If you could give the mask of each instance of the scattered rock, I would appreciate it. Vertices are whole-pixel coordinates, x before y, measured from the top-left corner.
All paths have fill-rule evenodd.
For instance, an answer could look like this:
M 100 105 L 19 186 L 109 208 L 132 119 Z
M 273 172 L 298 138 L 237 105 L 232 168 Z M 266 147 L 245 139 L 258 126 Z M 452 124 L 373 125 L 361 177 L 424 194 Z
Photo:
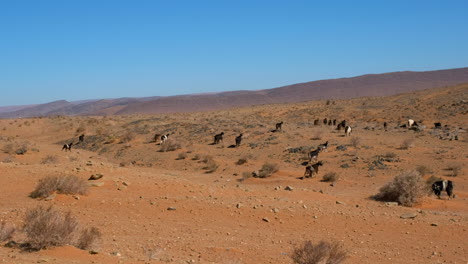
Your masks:
M 99 252 L 94 250 L 90 250 L 89 253 L 89 254 L 94 255 L 99 254 Z
M 93 176 L 92 174 L 88 180 L 96 180 L 100 179 L 105 175 L 101 174 L 93 174 Z
M 435 227 L 439 225 L 436 223 L 432 223 L 431 226 L 435 226 Z
M 277 213 L 279 212 L 279 209 L 278 208 L 274 208 L 273 207 L 272 212 Z
M 80 197 L 76 195 L 73 195 L 72 197 L 77 200 L 80 200 Z
M 104 182 L 91 182 L 87 184 L 89 185 L 87 186 L 94 187 L 100 187 L 104 185 Z
M 91 161 L 89 161 L 85 164 L 88 166 L 92 166 L 93 164 L 93 162 Z
M 339 166 L 342 168 L 349 168 L 350 167 L 349 164 L 345 163 Z
M 336 201 L 336 205 L 337 204 L 343 205 L 346 204 L 340 201 Z
M 236 206 L 236 208 L 241 208 L 242 206 L 241 202 L 240 204 L 239 202 Z
M 130 184 L 131 183 L 125 181 L 121 183 L 125 186 L 129 186 Z
M 276 186 L 274 190 L 280 190 L 281 188 L 281 186 Z
M 43 200 L 49 201 L 52 200 L 56 197 L 56 194 L 52 194 L 50 195 Z
M 169 211 L 173 211 L 177 209 L 174 207 L 168 207 L 167 210 Z
M 336 150 L 342 151 L 346 151 L 347 149 L 348 148 L 344 145 L 340 145 L 336 147 Z
M 290 186 L 287 186 L 286 185 L 285 190 L 290 191 L 292 191 L 294 188 Z
M 120 257 L 122 255 L 118 252 L 114 251 L 114 252 L 109 253 L 114 256 Z
M 400 205 L 396 202 L 385 202 L 385 205 L 389 207 L 396 206 Z
M 271 221 L 267 218 L 265 216 L 262 220 L 265 222 L 269 222 Z
M 400 218 L 405 219 L 413 219 L 417 217 L 419 215 L 415 213 L 406 213 L 402 215 L 401 214 Z

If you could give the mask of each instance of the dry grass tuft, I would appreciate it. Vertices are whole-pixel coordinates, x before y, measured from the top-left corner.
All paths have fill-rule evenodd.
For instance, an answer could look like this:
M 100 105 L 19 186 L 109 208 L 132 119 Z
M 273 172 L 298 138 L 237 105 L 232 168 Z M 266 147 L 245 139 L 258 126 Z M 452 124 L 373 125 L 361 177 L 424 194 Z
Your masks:
M 447 166 L 446 170 L 451 172 L 450 176 L 453 177 L 455 177 L 459 175 L 462 169 L 462 166 L 460 164 L 452 163 Z
M 361 138 L 359 137 L 351 137 L 350 142 L 351 145 L 355 148 L 359 148 L 359 147 L 361 143 Z
M 82 230 L 81 229 L 80 235 L 75 245 L 76 247 L 84 250 L 88 250 L 93 249 L 97 247 L 97 245 L 101 239 L 102 235 L 98 228 L 94 227 L 89 227 L 91 228 L 86 228 Z
M 248 159 L 246 158 L 240 158 L 236 163 L 236 165 L 242 165 L 246 163 L 247 163 Z
M 65 176 L 61 177 L 57 176 L 49 176 L 40 180 L 35 189 L 30 195 L 30 197 L 35 198 L 44 198 L 50 195 L 55 191 L 62 194 L 79 194 L 83 195 L 87 193 L 88 186 L 85 180 L 73 175 L 68 175 L 70 176 Z
M 2 242 L 8 240 L 12 238 L 16 230 L 16 228 L 12 225 L 2 222 L 2 223 L 0 226 L 0 242 Z
M 375 196 L 376 199 L 386 201 L 397 202 L 404 206 L 410 207 L 420 203 L 422 199 L 427 193 L 426 189 L 426 185 L 419 173 L 415 171 L 409 171 L 401 174 L 397 176 L 390 182 L 380 188 L 380 192 Z
M 425 176 L 433 172 L 432 171 L 432 170 L 426 166 L 422 165 L 418 165 L 416 168 L 416 170 L 421 176 Z
M 173 139 L 169 138 L 167 141 L 160 146 L 160 152 L 165 152 L 174 151 L 182 148 L 182 144 L 179 142 Z
M 271 163 L 264 163 L 257 176 L 259 178 L 265 178 L 269 177 L 273 174 L 279 170 L 279 166 L 277 164 Z
M 206 164 L 202 169 L 207 170 L 206 173 L 211 173 L 215 171 L 216 171 L 219 166 L 215 161 L 212 156 L 205 156 L 202 162 Z
M 340 177 L 339 176 L 336 172 L 330 172 L 328 173 L 323 176 L 323 180 L 321 181 L 328 182 L 336 182 L 338 181 Z
M 24 228 L 23 229 L 26 235 L 30 249 L 39 250 L 56 246 L 62 246 L 67 244 L 71 244 L 74 234 L 78 227 L 78 223 L 75 217 L 71 215 L 71 212 L 63 213 L 57 211 L 51 206 L 47 208 L 40 206 L 29 210 L 26 213 Z
M 400 148 L 404 150 L 406 150 L 410 148 L 414 147 L 414 140 L 415 142 L 414 138 L 408 138 L 406 139 L 401 143 Z
M 305 242 L 301 245 L 293 250 L 291 257 L 295 264 L 338 264 L 343 262 L 347 257 L 347 252 L 344 248 L 343 244 L 339 242 L 331 242 L 321 241 L 314 245 L 310 240 Z
M 54 155 L 48 155 L 41 160 L 41 164 L 56 164 L 58 161 L 58 157 Z

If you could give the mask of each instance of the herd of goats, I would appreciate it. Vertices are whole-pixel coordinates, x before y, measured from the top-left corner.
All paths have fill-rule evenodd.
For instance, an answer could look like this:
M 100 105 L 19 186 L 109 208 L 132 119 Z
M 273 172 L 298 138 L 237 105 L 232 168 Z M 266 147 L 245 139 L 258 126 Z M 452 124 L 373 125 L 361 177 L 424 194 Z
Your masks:
M 323 162 L 318 160 L 319 153 L 327 149 L 330 143 L 327 140 L 325 143 L 319 144 L 317 148 L 308 153 L 309 164 L 314 160 L 316 163 L 306 166 L 304 175 L 299 179 L 312 178 L 316 175 L 318 175 L 319 167 L 323 165 Z M 441 192 L 445 191 L 450 199 L 455 196 L 453 194 L 454 185 L 452 181 L 448 180 L 440 180 L 442 181 L 437 181 L 432 184 L 432 189 L 434 193 L 440 199 Z M 347 124 L 346 119 L 337 124 L 336 118 L 333 120 L 324 118 L 323 124 L 336 126 L 336 130 L 342 130 L 344 127 L 344 133 L 346 137 L 351 135 L 352 128 Z M 154 137 L 154 141 L 162 145 L 168 140 L 170 134 L 156 134 Z M 409 119 L 406 124 L 399 126 L 402 127 L 411 129 L 414 128 L 419 128 L 418 123 L 411 119 Z M 213 146 L 223 141 L 224 132 L 220 133 L 215 135 L 214 137 Z M 243 135 L 242 133 L 235 138 L 235 147 L 239 147 L 243 139 Z M 63 145 L 62 150 L 71 151 L 74 142 Z M 283 121 L 276 123 L 274 132 L 282 130 Z M 84 142 L 84 133 L 78 137 L 78 144 Z M 383 125 L 385 131 L 387 131 L 388 122 L 384 122 Z M 314 126 L 319 125 L 320 119 L 314 120 Z M 441 123 L 434 123 L 435 128 L 441 128 Z

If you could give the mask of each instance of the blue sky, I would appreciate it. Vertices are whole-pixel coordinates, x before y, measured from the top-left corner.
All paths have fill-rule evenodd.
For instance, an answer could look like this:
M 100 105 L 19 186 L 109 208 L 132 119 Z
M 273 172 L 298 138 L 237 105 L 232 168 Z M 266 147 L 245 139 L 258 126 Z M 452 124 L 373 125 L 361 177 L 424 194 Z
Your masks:
M 0 2 L 0 106 L 42 103 L 58 100 L 76 100 L 102 98 L 157 96 L 237 90 L 252 90 L 273 88 L 285 85 L 316 80 L 405 70 L 420 71 L 468 67 L 468 0 L 407 1 L 328 1 L 222 0 L 160 1 L 80 0 L 75 1 L 57 0 L 5 0 Z

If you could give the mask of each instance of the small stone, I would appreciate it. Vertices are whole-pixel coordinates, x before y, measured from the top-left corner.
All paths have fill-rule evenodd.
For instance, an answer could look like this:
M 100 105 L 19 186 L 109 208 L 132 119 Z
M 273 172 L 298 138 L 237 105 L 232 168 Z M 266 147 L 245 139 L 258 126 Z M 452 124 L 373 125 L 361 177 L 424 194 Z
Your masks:
M 270 222 L 270 220 L 269 219 L 265 217 L 266 218 L 261 219 L 265 222 Z
M 88 166 L 92 166 L 93 164 L 93 162 L 91 161 L 89 161 L 85 164 Z
M 287 186 L 286 185 L 285 190 L 290 191 L 292 191 L 294 188 L 291 186 Z
M 89 181 L 88 186 L 93 187 L 99 187 L 104 185 L 104 182 L 90 182 Z
M 72 197 L 77 200 L 80 200 L 80 197 L 75 195 L 72 196 Z
M 389 207 L 393 206 L 397 206 L 400 205 L 396 202 L 386 202 L 385 205 Z
M 273 189 L 276 190 L 280 190 L 281 188 L 281 186 L 277 186 Z
M 111 251 L 111 255 L 119 257 L 122 255 L 118 252 L 114 252 L 116 251 L 112 252 Z
M 53 200 L 56 196 L 56 194 L 52 194 L 47 197 L 44 199 L 47 201 Z
M 400 218 L 405 219 L 413 219 L 417 217 L 418 215 L 415 213 L 408 213 L 401 215 Z
M 242 206 L 241 202 L 240 204 L 239 202 L 236 206 L 236 208 L 241 208 Z
M 168 207 L 167 210 L 169 211 L 173 211 L 177 209 L 174 207 Z
M 89 253 L 89 254 L 94 255 L 98 254 L 99 252 L 94 250 L 90 250 Z
M 88 180 L 96 180 L 100 179 L 105 175 L 101 174 L 93 174 L 93 176 L 92 174 Z
M 272 212 L 277 213 L 279 212 L 279 209 L 278 208 L 274 208 L 273 207 Z
M 307 209 L 307 207 L 304 203 L 303 208 L 306 209 Z
M 344 203 L 340 201 L 336 201 L 336 204 L 344 205 Z
M 432 223 L 431 226 L 435 226 L 435 227 L 439 225 L 436 223 Z
M 127 186 L 131 185 L 130 184 L 130 183 L 125 181 L 121 183 L 124 185 Z
M 318 219 L 318 216 L 313 216 L 314 219 Z

